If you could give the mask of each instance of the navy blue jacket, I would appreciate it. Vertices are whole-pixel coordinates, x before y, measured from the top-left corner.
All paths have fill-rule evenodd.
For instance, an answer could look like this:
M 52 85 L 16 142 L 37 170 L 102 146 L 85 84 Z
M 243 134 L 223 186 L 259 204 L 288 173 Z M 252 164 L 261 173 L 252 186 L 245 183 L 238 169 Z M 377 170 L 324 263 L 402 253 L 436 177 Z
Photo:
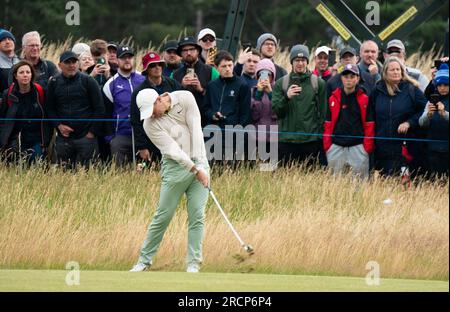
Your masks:
M 410 128 L 405 136 L 411 138 L 417 137 L 416 131 L 420 128 L 418 121 L 423 111 L 427 101 L 422 91 L 408 82 L 403 81 L 399 85 L 399 90 L 393 97 L 388 94 L 385 82 L 381 80 L 376 85 L 370 96 L 370 100 L 375 112 L 375 136 L 386 138 L 405 138 L 404 134 L 399 134 L 397 130 L 400 124 L 406 122 L 410 123 Z M 402 140 L 397 140 L 375 139 L 375 156 L 384 159 L 398 160 L 402 158 L 401 153 Z M 411 142 L 408 142 L 408 145 L 415 145 Z
M 440 116 L 436 111 L 432 117 L 427 128 L 427 139 L 433 140 L 448 141 L 446 142 L 429 142 L 428 147 L 429 151 L 437 152 L 442 153 L 449 153 L 449 121 L 442 118 Z M 449 104 L 448 95 L 446 96 L 440 96 L 440 101 L 445 105 L 445 111 L 449 112 Z
M 246 82 L 240 77 L 234 76 L 230 78 L 219 78 L 210 82 L 207 87 L 204 102 L 205 114 L 205 118 L 209 124 L 216 124 L 223 128 L 226 124 L 231 126 L 240 125 L 245 126 L 251 123 L 251 111 L 250 107 L 251 99 L 251 92 Z M 213 118 L 217 111 L 226 117 L 223 121 L 214 121 Z
M 251 76 L 245 73 L 243 73 L 243 64 L 237 63 L 236 64 L 233 71 L 234 73 L 237 77 L 241 77 L 247 84 L 250 88 L 251 89 L 257 86 L 258 80 Z

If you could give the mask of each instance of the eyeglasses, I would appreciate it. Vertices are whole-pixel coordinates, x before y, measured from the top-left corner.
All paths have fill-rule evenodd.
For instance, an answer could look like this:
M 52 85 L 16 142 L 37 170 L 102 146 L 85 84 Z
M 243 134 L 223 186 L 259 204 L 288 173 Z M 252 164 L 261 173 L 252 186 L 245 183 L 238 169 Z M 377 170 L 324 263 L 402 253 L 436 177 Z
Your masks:
M 184 53 L 193 52 L 197 50 L 196 48 L 189 48 L 187 49 L 182 49 L 181 52 Z
M 39 48 L 42 46 L 37 44 L 33 44 L 31 45 L 27 45 L 27 47 L 32 48 Z
M 203 42 L 209 42 L 207 41 L 211 42 L 214 42 L 215 40 L 215 38 L 211 37 L 205 37 L 200 40 Z
M 162 63 L 153 63 L 149 65 L 149 68 L 154 68 L 158 66 L 158 67 L 162 67 L 163 66 Z
M 77 59 L 71 58 L 72 59 L 65 60 L 63 63 L 63 64 L 68 65 L 72 65 L 77 63 L 78 61 Z
M 177 54 L 176 50 L 166 50 L 165 52 L 168 54 Z
M 388 50 L 387 53 L 390 54 L 399 54 L 402 52 L 399 50 Z

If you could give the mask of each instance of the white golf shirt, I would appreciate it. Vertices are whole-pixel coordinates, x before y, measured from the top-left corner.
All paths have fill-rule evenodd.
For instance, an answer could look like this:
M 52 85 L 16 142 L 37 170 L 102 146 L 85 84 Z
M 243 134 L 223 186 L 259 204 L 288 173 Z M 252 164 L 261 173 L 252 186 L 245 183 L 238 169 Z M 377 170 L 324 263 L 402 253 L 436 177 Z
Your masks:
M 171 101 L 171 105 L 170 110 L 166 114 L 159 118 L 148 118 L 144 120 L 143 128 L 150 139 L 159 149 L 162 155 L 177 162 L 189 171 L 194 165 L 194 160 L 197 163 L 197 167 L 206 168 L 208 165 L 205 147 L 201 125 L 201 116 L 195 99 L 192 93 L 188 91 L 176 91 L 169 94 Z

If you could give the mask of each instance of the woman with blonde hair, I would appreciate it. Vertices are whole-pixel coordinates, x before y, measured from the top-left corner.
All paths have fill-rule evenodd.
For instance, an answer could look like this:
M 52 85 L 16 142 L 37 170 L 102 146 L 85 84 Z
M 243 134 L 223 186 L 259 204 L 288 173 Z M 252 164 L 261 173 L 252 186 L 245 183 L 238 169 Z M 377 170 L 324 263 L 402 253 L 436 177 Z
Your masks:
M 377 83 L 370 97 L 370 104 L 374 107 L 376 128 L 375 135 L 375 169 L 380 170 L 386 175 L 391 175 L 395 172 L 399 172 L 402 166 L 404 166 L 406 161 L 410 162 L 409 167 L 413 169 L 418 169 L 419 164 L 417 161 L 419 157 L 413 157 L 418 154 L 421 145 L 414 141 L 407 140 L 417 138 L 417 131 L 419 127 L 418 121 L 425 106 L 427 101 L 423 93 L 418 87 L 418 82 L 408 75 L 404 66 L 398 57 L 388 57 L 384 63 L 382 80 Z M 406 153 L 404 142 L 407 144 L 409 153 Z

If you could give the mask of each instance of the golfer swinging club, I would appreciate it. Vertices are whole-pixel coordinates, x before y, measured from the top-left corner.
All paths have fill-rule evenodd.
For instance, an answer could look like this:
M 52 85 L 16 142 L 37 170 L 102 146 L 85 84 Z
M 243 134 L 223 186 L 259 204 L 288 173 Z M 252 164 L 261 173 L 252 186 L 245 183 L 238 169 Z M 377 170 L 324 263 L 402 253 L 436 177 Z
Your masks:
M 154 89 L 144 89 L 138 93 L 136 101 L 139 108 L 144 129 L 147 135 L 156 146 L 160 149 L 162 156 L 161 174 L 162 178 L 159 202 L 155 215 L 148 229 L 147 236 L 143 244 L 138 262 L 130 271 L 139 272 L 146 270 L 151 266 L 153 257 L 157 252 L 165 232 L 173 216 L 183 194 L 187 195 L 188 228 L 187 272 L 198 274 L 202 260 L 202 245 L 204 228 L 205 208 L 208 199 L 209 169 L 201 126 L 201 119 L 198 107 L 194 97 L 189 91 L 177 91 L 170 93 L 165 93 L 160 96 Z

